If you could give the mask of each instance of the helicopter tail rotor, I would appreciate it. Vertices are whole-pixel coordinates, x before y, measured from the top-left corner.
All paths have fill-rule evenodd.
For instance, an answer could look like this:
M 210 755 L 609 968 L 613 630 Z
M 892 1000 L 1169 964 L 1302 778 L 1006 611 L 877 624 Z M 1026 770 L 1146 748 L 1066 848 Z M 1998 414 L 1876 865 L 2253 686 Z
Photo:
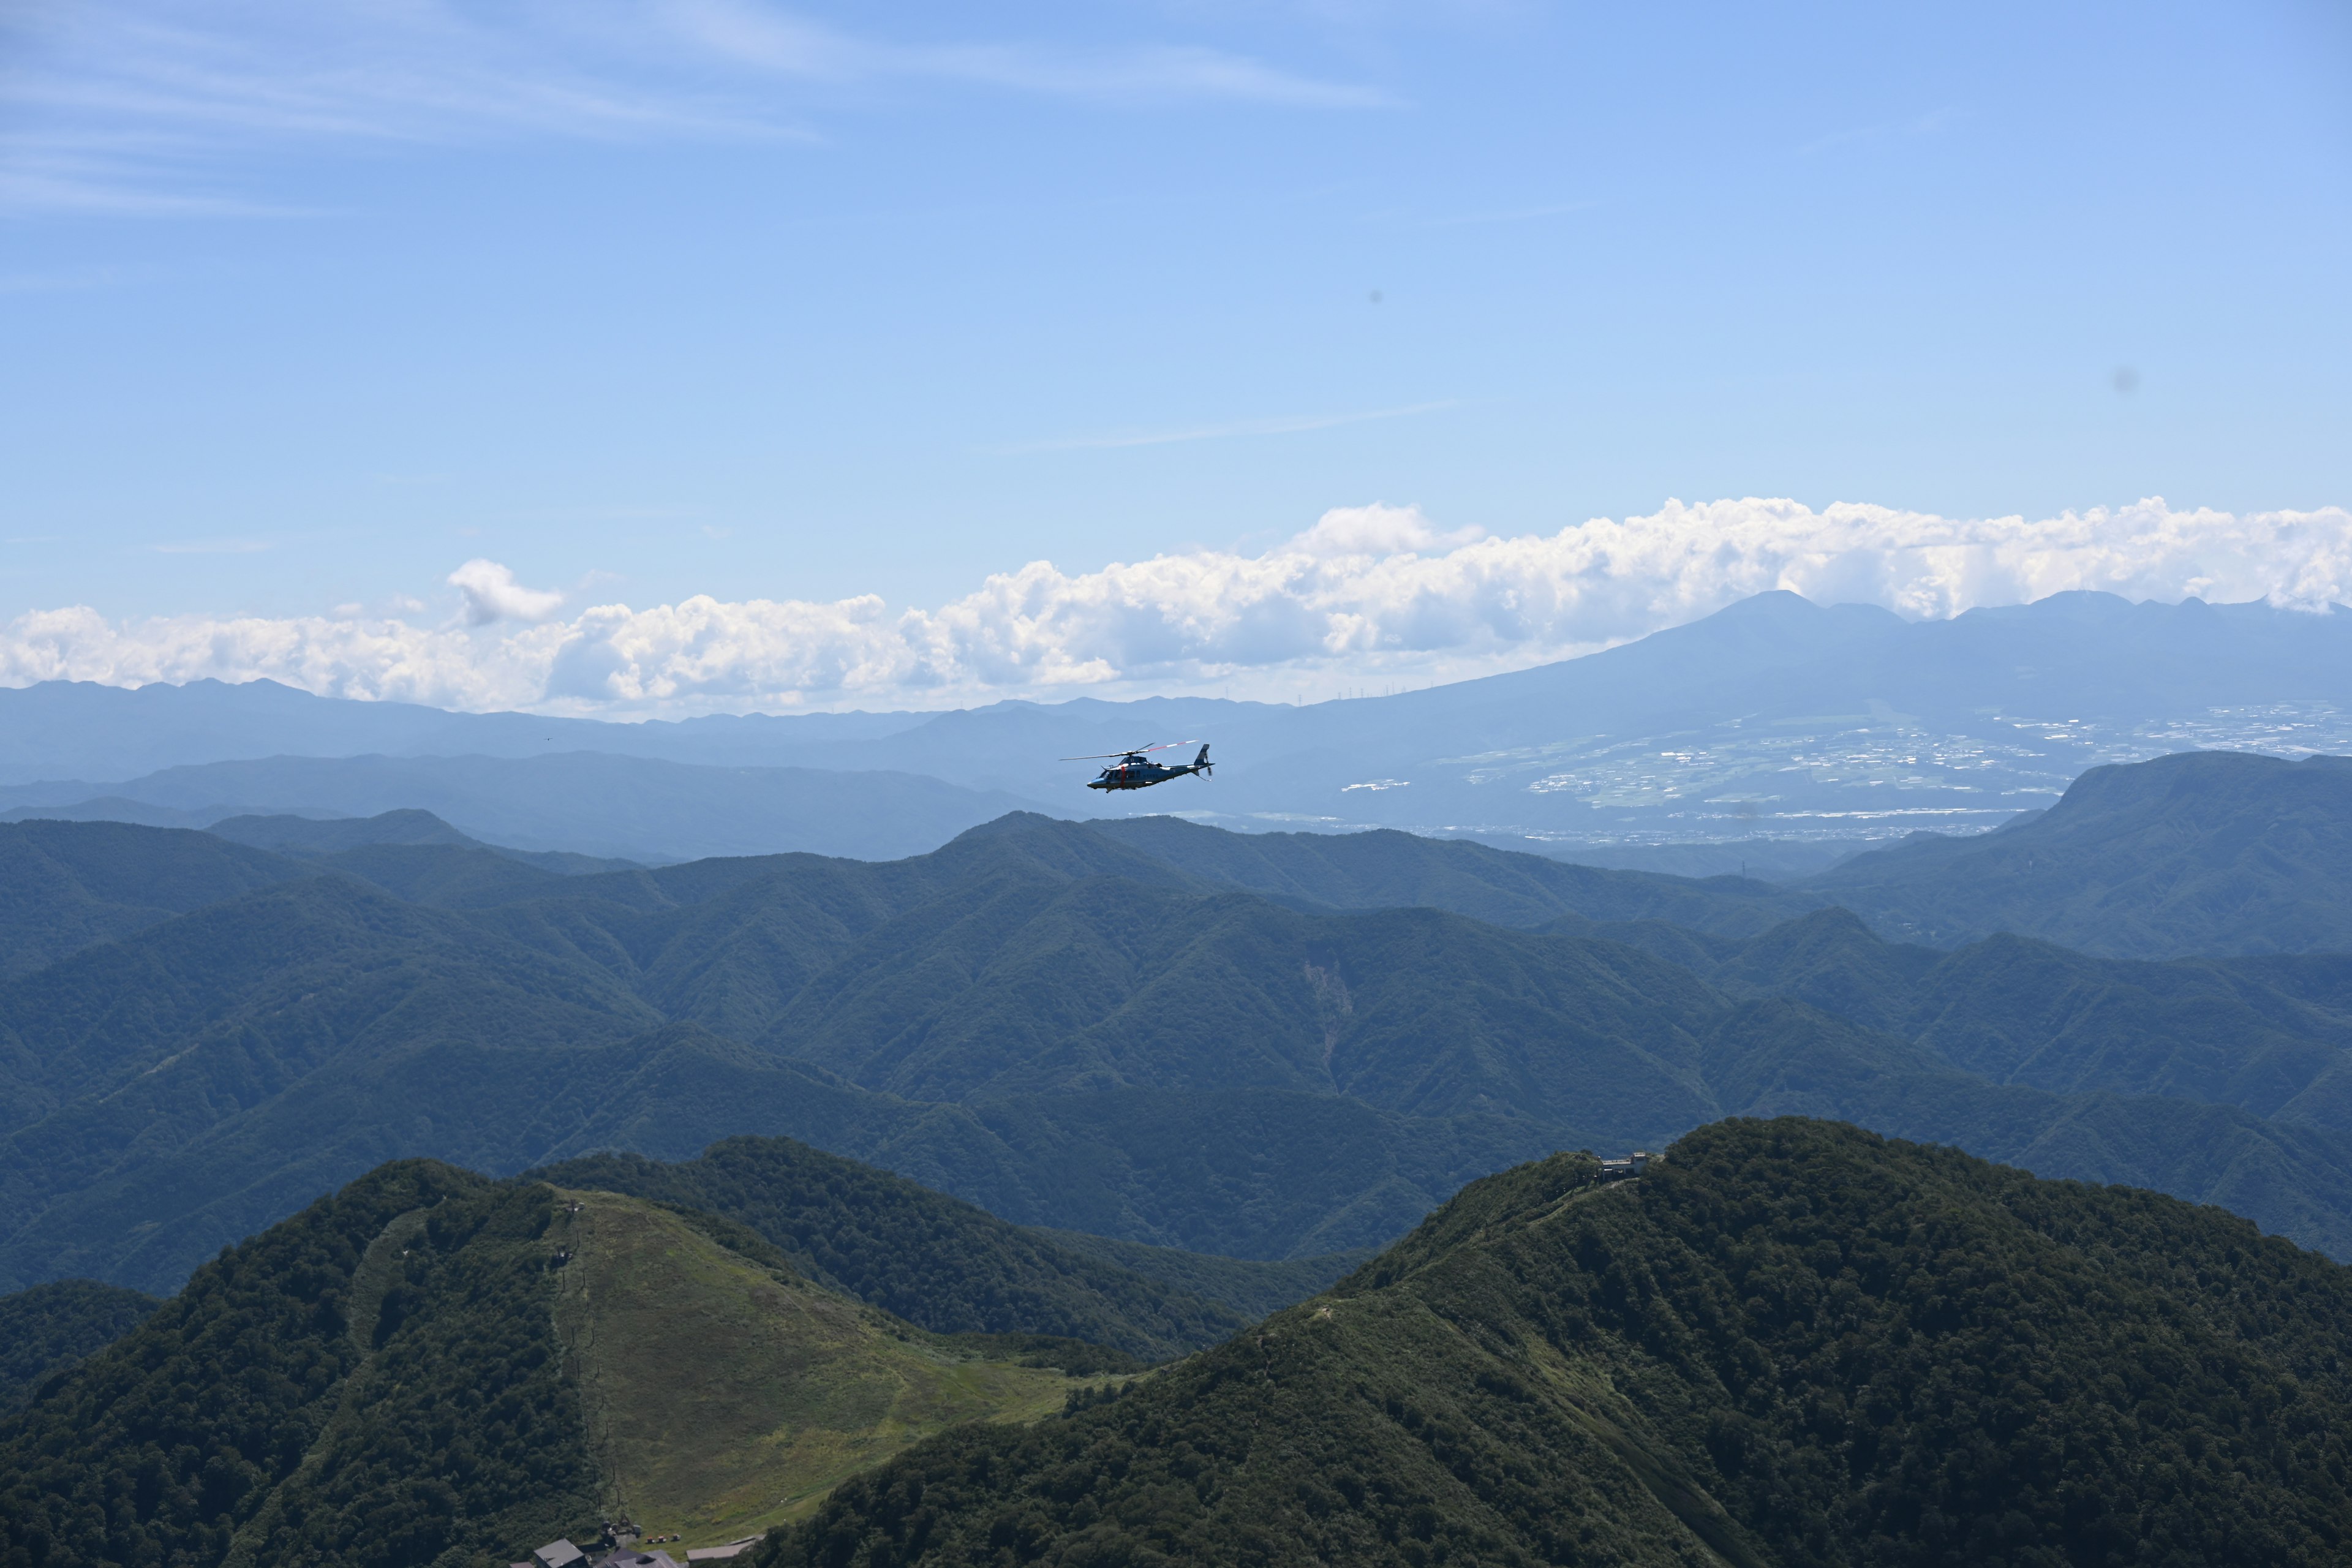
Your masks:
M 1209 760 L 1209 745 L 1203 742 L 1192 766 L 1196 776 L 1207 777 L 1212 774 L 1213 769 Z

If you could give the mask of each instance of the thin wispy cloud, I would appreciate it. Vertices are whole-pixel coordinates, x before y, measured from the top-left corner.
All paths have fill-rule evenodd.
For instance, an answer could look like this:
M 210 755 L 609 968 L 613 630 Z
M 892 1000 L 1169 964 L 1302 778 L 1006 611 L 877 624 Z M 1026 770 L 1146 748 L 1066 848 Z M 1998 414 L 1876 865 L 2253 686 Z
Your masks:
M 1118 431 L 981 448 L 991 455 L 1010 456 L 1061 451 L 1150 447 L 1203 440 L 1300 433 L 1413 416 L 1457 406 L 1459 400 L 1444 400 L 1390 408 L 1322 415 L 1282 416 L 1234 423 L 1141 431 Z
M 0 296 L 84 291 L 121 286 L 153 274 L 143 270 L 126 268 L 110 267 L 41 273 L 0 274 Z
M 1453 215 L 1426 220 L 1430 226 L 1443 227 L 1518 223 L 1560 216 L 1592 210 L 1601 205 L 1596 200 L 1575 201 Z
M 1801 155 L 1811 155 L 1841 146 L 1927 136 L 1940 131 L 1958 116 L 1953 108 L 1944 107 L 1906 119 L 1848 128 L 1828 133 L 1799 145 L 1794 151 Z
M 153 552 L 170 555 L 232 554 L 247 554 L 263 552 L 271 548 L 267 542 L 246 539 L 217 539 L 212 540 L 154 542 L 150 548 Z
M 1370 108 L 1389 101 L 1381 92 L 1223 50 L 1156 41 L 1090 47 L 972 38 L 906 41 L 858 34 L 754 0 L 673 0 L 649 5 L 580 0 L 560 6 L 497 6 L 476 0 L 126 0 L 108 6 L 36 4 L 0 14 L 0 50 L 12 63 L 0 92 L 13 132 L 0 156 L 0 207 L 26 210 L 172 216 L 252 216 L 285 209 L 242 188 L 271 157 L 347 143 L 443 146 L 524 138 L 606 141 L 819 139 L 811 117 L 878 89 L 929 81 L 1124 106 L 1222 100 L 1315 108 Z

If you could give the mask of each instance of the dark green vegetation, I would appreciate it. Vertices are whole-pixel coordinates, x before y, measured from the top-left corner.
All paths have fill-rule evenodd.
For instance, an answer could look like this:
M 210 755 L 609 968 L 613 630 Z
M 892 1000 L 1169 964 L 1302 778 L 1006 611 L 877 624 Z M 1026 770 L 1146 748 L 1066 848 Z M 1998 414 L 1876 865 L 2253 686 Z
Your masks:
M 796 1270 L 823 1284 L 939 1333 L 1056 1336 L 1111 1346 L 1153 1362 L 1223 1339 L 1265 1311 L 1319 1290 L 1343 1271 L 1339 1259 L 1258 1265 L 1127 1244 L 1117 1258 L 1023 1228 L 895 1175 L 783 1139 L 740 1137 L 719 1142 L 698 1159 L 670 1165 L 627 1154 L 593 1155 L 530 1173 L 561 1187 L 626 1194 L 737 1221 L 778 1248 Z
M 1785 995 L 1923 1047 L 1951 1066 L 1993 1081 L 2064 1092 L 2150 1095 L 2237 1106 L 2280 1122 L 2342 1130 L 2352 1122 L 2352 953 L 2154 962 L 2097 959 L 2043 942 L 2000 934 L 1948 952 L 1883 942 L 1848 911 L 1830 909 L 1746 942 L 1709 939 L 1656 925 L 1612 929 L 1612 935 L 1681 963 L 1731 996 Z
M 2292 763 L 2263 756 L 2210 751 L 2181 753 L 2135 765 L 2097 767 L 2080 776 L 2051 809 L 1979 838 L 1916 837 L 1901 847 L 1855 858 L 1801 887 L 1853 910 L 1890 935 L 1947 947 L 2003 931 L 2038 936 L 2093 953 L 2128 958 L 2352 950 L 2352 758 L 2316 756 Z
M 301 874 L 299 868 L 275 858 L 199 833 L 140 828 L 112 822 L 30 821 L 0 826 L 0 982 L 30 973 L 93 942 L 119 939 L 166 920 Z
M 965 1427 L 840 1487 L 811 1519 L 762 1546 L 758 1568 L 910 1568 L 917 1563 L 1559 1563 L 1794 1565 L 2330 1564 L 2352 1553 L 2352 1273 L 2222 1215 L 2143 1193 L 2059 1184 L 1832 1125 L 1785 1120 L 1720 1123 L 1687 1136 L 1641 1181 L 1596 1188 L 1589 1159 L 1562 1155 L 1475 1184 L 1335 1289 L 1108 1402 L 1025 1428 Z
M 1253 1321 L 1321 1289 L 1376 1255 L 1370 1248 L 1273 1262 L 1253 1261 L 1158 1247 L 1076 1231 L 1045 1230 L 1036 1232 L 1069 1248 L 1230 1306 Z
M 187 1568 L 478 1568 L 563 1533 L 593 1541 L 598 1519 L 630 1512 L 653 1528 L 703 1527 L 721 1538 L 802 1510 L 835 1481 L 957 1422 L 1043 1415 L 1084 1390 L 1066 1374 L 1135 1368 L 1118 1352 L 1040 1333 L 1016 1316 L 1000 1336 L 936 1336 L 800 1276 L 779 1251 L 731 1220 L 604 1193 L 571 1194 L 535 1180 L 495 1183 L 430 1161 L 388 1164 L 200 1268 L 172 1301 L 137 1301 L 142 1320 L 72 1366 L 51 1369 L 14 1413 L 0 1414 L 0 1535 L 9 1562 L 55 1568 L 152 1563 Z M 76 1284 L 0 1300 L 0 1324 L 92 1335 L 122 1293 Z M 961 1205 L 934 1198 L 940 1227 L 961 1224 Z M 950 1268 L 971 1248 L 931 1259 Z
M 1308 909 L 1351 910 L 1427 907 L 1507 927 L 1536 927 L 1562 917 L 1592 921 L 1656 921 L 1727 935 L 1753 935 L 1785 919 L 1822 906 L 1822 898 L 1736 877 L 1700 879 L 1570 864 L 1459 839 L 1434 839 L 1391 830 L 1348 834 L 1234 834 L 1167 816 L 1091 822 L 1092 830 L 1213 884 L 1235 888 Z
M 156 1299 L 134 1290 L 86 1279 L 66 1279 L 40 1285 L 0 1297 L 0 1415 L 13 1409 L 48 1376 L 65 1371 L 121 1336 L 160 1305 Z
M 560 1379 L 542 1236 L 555 1202 L 544 1186 L 499 1186 L 428 1162 L 387 1166 L 205 1266 L 178 1295 L 126 1336 L 42 1390 L 0 1433 L 0 1529 L 16 1559 L 32 1564 L 470 1562 L 535 1532 L 536 1540 L 593 1522 L 595 1477 L 587 1462 L 576 1402 Z
M 29 926 L 114 887 L 95 870 L 150 848 L 167 864 L 226 865 L 255 885 L 121 937 L 65 954 L 20 949 L 0 994 L 0 1283 L 82 1275 L 167 1290 L 208 1254 L 386 1159 L 424 1154 L 501 1175 L 612 1148 L 682 1162 L 731 1133 L 784 1135 L 881 1166 L 1012 1221 L 1230 1258 L 1307 1260 L 1391 1238 L 1466 1181 L 1558 1148 L 1650 1146 L 1727 1113 L 1832 1115 L 2061 1174 L 2139 1184 L 2231 1206 L 2280 1234 L 2352 1258 L 2352 1107 L 2341 1066 L 2352 1027 L 2352 975 L 2324 955 L 2128 964 L 2004 937 L 1947 954 L 1877 941 L 1850 919 L 1758 884 L 1598 871 L 1403 836 L 1241 837 L 1170 822 L 1085 826 L 1016 815 L 918 858 L 877 864 L 788 855 L 565 877 L 467 845 L 381 844 L 280 857 L 173 830 L 28 823 L 20 842 L 78 845 L 72 889 L 27 876 L 17 901 Z M 1137 1344 L 1184 1338 L 1136 1320 Z M 1154 1277 L 1213 1296 L 1185 1273 Z

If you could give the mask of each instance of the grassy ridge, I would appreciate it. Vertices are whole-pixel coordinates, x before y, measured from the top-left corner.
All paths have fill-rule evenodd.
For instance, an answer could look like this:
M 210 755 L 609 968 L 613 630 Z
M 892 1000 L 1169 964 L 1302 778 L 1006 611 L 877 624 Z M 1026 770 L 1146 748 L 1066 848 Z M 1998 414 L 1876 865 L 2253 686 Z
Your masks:
M 1243 1311 L 1204 1293 L 1005 1223 L 978 1208 L 879 1170 L 785 1139 L 735 1138 L 715 1144 L 697 1160 L 668 1165 L 629 1155 L 599 1155 L 549 1167 L 536 1173 L 561 1185 L 629 1194 L 703 1210 L 746 1225 L 821 1282 L 939 1333 L 1048 1334 L 1108 1345 L 1149 1360 L 1162 1360 L 1227 1336 L 1249 1321 Z M 1280 1267 L 1233 1263 L 1220 1277 L 1251 1279 L 1260 1293 L 1269 1288 L 1253 1273 Z
M 554 1308 L 569 1372 L 579 1386 L 608 1505 L 652 1533 L 682 1532 L 691 1543 L 729 1540 L 806 1510 L 833 1485 L 922 1438 L 965 1420 L 1032 1418 L 1061 1407 L 1076 1384 L 1055 1371 L 971 1355 L 869 1309 L 721 1246 L 686 1218 L 655 1205 L 604 1193 L 564 1194 L 580 1210 L 562 1214 L 556 1234 L 572 1250 Z
M 112 1344 L 41 1382 L 26 1406 L 0 1425 L 0 1533 L 15 1561 L 51 1568 L 149 1563 L 184 1568 L 470 1568 L 504 1562 L 560 1533 L 592 1539 L 599 1520 L 631 1513 L 648 1530 L 723 1540 L 806 1510 L 833 1484 L 959 1422 L 1036 1417 L 1131 1361 L 1017 1322 L 1001 1337 L 935 1335 L 798 1275 L 780 1250 L 735 1220 L 602 1192 L 566 1194 L 538 1181 L 495 1182 L 425 1161 L 390 1164 L 197 1270 L 186 1289 Z

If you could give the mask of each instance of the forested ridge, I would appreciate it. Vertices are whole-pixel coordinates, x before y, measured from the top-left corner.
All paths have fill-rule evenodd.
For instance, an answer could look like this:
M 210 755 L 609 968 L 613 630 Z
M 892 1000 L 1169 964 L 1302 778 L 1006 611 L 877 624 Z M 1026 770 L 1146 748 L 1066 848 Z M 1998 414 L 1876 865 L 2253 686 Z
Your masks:
M 2352 1551 L 2352 1273 L 2217 1212 L 2137 1192 L 2063 1184 L 1830 1124 L 1726 1121 L 1690 1134 L 1639 1182 L 1598 1188 L 1591 1162 L 1564 1155 L 1473 1184 L 1402 1243 L 1328 1292 L 1107 1403 L 1021 1430 L 966 1429 L 841 1487 L 809 1522 L 771 1538 L 760 1568 L 1031 1563 L 1576 1563 L 1795 1564 L 2329 1564 Z
M 153 1563 L 189 1568 L 470 1568 L 506 1561 L 560 1533 L 593 1541 L 600 1521 L 627 1514 L 721 1532 L 783 1515 L 842 1476 L 959 1420 L 1024 1418 L 1061 1405 L 1076 1379 L 1138 1371 L 1134 1356 L 1063 1334 L 1073 1300 L 1097 1308 L 1087 1326 L 1163 1356 L 1226 1333 L 1241 1317 L 1128 1271 L 1054 1248 L 1020 1255 L 1022 1234 L 961 1205 L 804 1149 L 739 1150 L 731 1179 L 818 1235 L 875 1229 L 866 1246 L 908 1245 L 892 1277 L 952 1318 L 1004 1277 L 963 1278 L 1005 1251 L 1029 1288 L 1002 1294 L 986 1331 L 933 1333 L 802 1273 L 788 1252 L 728 1215 L 526 1179 L 497 1182 L 426 1161 L 388 1164 L 199 1268 L 181 1294 L 74 1365 L 51 1369 L 0 1430 L 0 1559 L 57 1568 Z M 72 1290 L 52 1288 L 0 1304 L 58 1316 Z M 1150 1340 L 1116 1313 L 1122 1304 L 1151 1326 L 1191 1336 L 1178 1344 Z M 1081 1288 L 1062 1297 L 1043 1287 L 1055 1263 L 1073 1267 Z
M 1466 1181 L 1558 1148 L 1650 1146 L 1725 1113 L 1836 1116 L 2053 1173 L 2132 1183 L 2228 1205 L 2306 1244 L 2352 1258 L 2352 969 L 2336 954 L 2122 962 L 2005 934 L 1948 952 L 1889 942 L 1853 917 L 1757 884 L 1602 872 L 1402 835 L 1249 837 L 1170 822 L 1088 826 L 1014 815 L 928 855 L 880 865 L 795 855 L 564 877 L 464 845 L 379 842 L 289 858 L 184 832 L 64 822 L 0 827 L 27 855 L 17 909 L 146 923 L 0 981 L 0 1284 L 79 1275 L 166 1291 L 208 1254 L 386 1159 L 421 1153 L 500 1176 L 615 1149 L 678 1163 L 732 1133 L 787 1134 L 966 1199 L 1013 1223 L 1275 1263 L 1381 1245 Z M 2239 773 L 2226 758 L 2133 793 L 2099 818 L 2126 835 L 2242 822 Z M 149 902 L 125 879 L 150 840 L 169 887 Z M 2220 840 L 2199 850 L 2249 875 L 2261 856 Z

